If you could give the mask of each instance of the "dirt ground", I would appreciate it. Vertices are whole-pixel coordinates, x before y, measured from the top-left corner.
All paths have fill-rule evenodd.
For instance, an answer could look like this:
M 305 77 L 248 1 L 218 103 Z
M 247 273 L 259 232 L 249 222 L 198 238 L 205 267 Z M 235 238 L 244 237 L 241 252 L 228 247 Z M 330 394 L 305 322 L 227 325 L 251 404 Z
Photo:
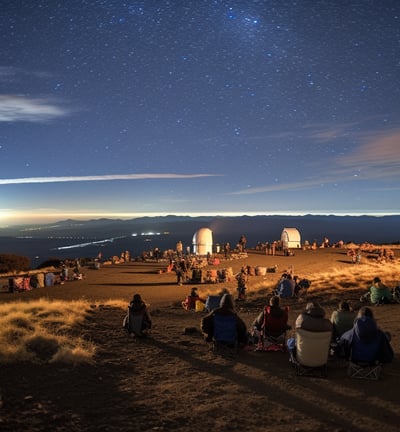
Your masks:
M 177 286 L 175 274 L 164 273 L 166 263 L 147 263 L 131 262 L 87 271 L 85 280 L 21 293 L 0 293 L 0 302 L 42 298 L 70 300 L 84 298 L 96 305 L 83 325 L 71 330 L 94 342 L 98 349 L 93 365 L 70 366 L 51 364 L 38 365 L 24 364 L 0 365 L 0 389 L 3 397 L 0 412 L 0 430 L 5 432 L 34 431 L 197 431 L 311 431 L 315 432 L 342 431 L 366 432 L 373 431 L 395 432 L 399 430 L 400 374 L 400 305 L 391 305 L 375 308 L 374 312 L 380 326 L 392 333 L 392 345 L 396 353 L 393 363 L 384 366 L 381 381 L 351 380 L 346 373 L 346 363 L 342 360 L 329 360 L 327 378 L 297 377 L 290 365 L 287 353 L 277 352 L 271 353 L 242 350 L 232 360 L 214 355 L 204 341 L 198 326 L 204 313 L 183 310 L 180 303 L 190 291 L 192 284 Z M 300 252 L 292 257 L 269 257 L 252 251 L 248 258 L 221 263 L 219 267 L 230 266 L 235 273 L 244 265 L 278 266 L 279 272 L 250 277 L 248 300 L 237 304 L 238 311 L 249 327 L 261 309 L 269 290 L 261 287 L 276 282 L 281 271 L 290 265 L 294 267 L 296 274 L 312 279 L 313 273 L 351 266 L 345 252 L 333 249 Z M 127 303 L 137 291 L 149 303 L 154 325 L 150 336 L 145 339 L 130 338 L 122 329 L 123 309 L 106 305 L 107 300 L 120 298 Z M 340 299 L 351 299 L 355 308 L 365 287 L 347 293 L 313 290 L 309 299 L 318 300 L 325 309 L 328 318 Z M 201 295 L 216 292 L 225 286 L 235 295 L 236 283 L 196 285 Z M 305 301 L 289 300 L 291 325 L 304 307 Z M 185 328 L 196 328 L 193 333 L 185 334 Z

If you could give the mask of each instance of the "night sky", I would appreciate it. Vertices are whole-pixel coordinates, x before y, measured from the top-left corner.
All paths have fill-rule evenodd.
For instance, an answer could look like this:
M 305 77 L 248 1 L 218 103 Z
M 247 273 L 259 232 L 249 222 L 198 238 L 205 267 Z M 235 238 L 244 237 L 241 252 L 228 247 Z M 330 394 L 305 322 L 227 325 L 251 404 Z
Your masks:
M 161 214 L 400 214 L 400 0 L 249 0 L 245 1 L 175 0 L 124 1 L 90 0 L 1 0 L 0 116 L 0 225 L 74 218 L 121 217 Z

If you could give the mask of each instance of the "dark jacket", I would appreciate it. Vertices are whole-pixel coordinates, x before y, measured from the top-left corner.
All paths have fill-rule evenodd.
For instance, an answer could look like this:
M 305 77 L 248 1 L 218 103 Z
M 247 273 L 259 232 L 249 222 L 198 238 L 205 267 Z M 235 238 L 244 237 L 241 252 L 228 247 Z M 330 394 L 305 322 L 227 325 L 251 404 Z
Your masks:
M 372 318 L 367 316 L 363 316 L 356 319 L 352 329 L 344 333 L 340 339 L 340 342 L 344 344 L 346 355 L 354 361 L 367 362 L 372 362 L 379 361 L 383 363 L 390 363 L 393 359 L 394 353 L 389 341 L 385 334 L 377 326 L 376 321 Z
M 214 314 L 225 315 L 232 315 L 236 316 L 236 323 L 238 343 L 245 344 L 247 343 L 247 330 L 246 325 L 242 319 L 232 310 L 221 307 L 219 307 L 204 317 L 201 322 L 201 328 L 202 332 L 206 335 L 206 340 L 210 342 L 212 341 L 214 333 Z

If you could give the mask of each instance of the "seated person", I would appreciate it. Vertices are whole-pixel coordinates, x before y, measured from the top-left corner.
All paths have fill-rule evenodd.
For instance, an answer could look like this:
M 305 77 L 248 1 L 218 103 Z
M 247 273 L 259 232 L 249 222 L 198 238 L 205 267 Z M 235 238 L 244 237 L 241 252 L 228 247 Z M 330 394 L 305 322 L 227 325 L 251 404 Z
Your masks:
M 207 342 L 211 342 L 213 340 L 214 332 L 214 315 L 231 316 L 236 316 L 236 323 L 237 337 L 238 343 L 243 345 L 247 344 L 247 330 L 246 325 L 243 320 L 239 317 L 235 311 L 234 301 L 232 295 L 228 294 L 224 294 L 220 302 L 220 307 L 214 310 L 205 316 L 201 321 L 201 329 L 205 336 Z
M 306 306 L 305 310 L 297 317 L 295 325 L 296 329 L 300 328 L 312 332 L 321 332 L 332 331 L 333 326 L 330 320 L 325 317 L 325 312 L 323 308 L 310 302 Z
M 392 298 L 393 300 L 392 294 L 389 288 L 380 281 L 382 280 L 378 277 L 375 277 L 372 284 L 369 289 L 371 303 L 375 305 L 380 304 L 385 304 L 392 303 Z
M 355 313 L 351 310 L 350 305 L 347 301 L 341 301 L 339 304 L 337 309 L 333 311 L 330 319 L 332 323 L 333 327 L 333 339 L 335 340 L 341 337 L 343 333 L 344 333 L 352 328 L 354 323 L 355 317 Z
M 307 279 L 301 279 L 297 276 L 293 276 L 294 284 L 294 297 L 299 297 L 304 293 L 306 293 L 311 284 L 311 282 Z
M 280 298 L 277 296 L 272 296 L 269 301 L 269 305 L 264 307 L 264 309 L 253 322 L 253 327 L 255 331 L 255 342 L 258 341 L 260 334 L 267 337 L 277 338 L 285 334 L 287 330 L 292 329 L 288 324 L 288 315 L 289 309 L 288 307 L 282 308 L 280 306 Z
M 393 350 L 390 344 L 390 333 L 385 333 L 379 329 L 374 319 L 372 310 L 367 307 L 362 307 L 359 312 L 352 328 L 343 334 L 340 339 L 340 343 L 343 344 L 346 357 L 355 362 L 368 363 L 373 363 L 377 361 L 383 363 L 388 363 L 392 361 L 394 355 Z
M 227 288 L 223 288 L 215 295 L 208 295 L 205 302 L 205 311 L 210 312 L 214 310 L 220 306 L 220 303 L 224 294 L 229 294 L 229 290 Z
M 288 298 L 293 297 L 294 293 L 295 283 L 291 275 L 289 274 L 284 273 L 281 278 L 274 294 L 277 295 L 282 298 Z
M 199 300 L 203 302 L 205 301 L 201 299 L 197 291 L 197 287 L 193 287 L 190 293 L 182 303 L 182 307 L 186 310 L 192 310 L 196 308 L 196 301 Z
M 133 298 L 128 307 L 128 312 L 127 316 L 124 321 L 124 325 L 131 336 L 145 336 L 147 330 L 151 329 L 152 323 L 151 317 L 148 310 L 146 305 L 141 298 L 140 294 L 135 294 Z
M 328 358 L 331 339 L 332 327 L 331 321 L 325 317 L 325 312 L 323 308 L 316 304 L 312 303 L 308 303 L 305 309 L 297 318 L 295 323 L 296 333 L 296 337 L 287 339 L 287 345 L 290 355 L 291 361 L 295 363 L 297 362 L 305 366 L 312 367 L 317 367 L 325 365 Z

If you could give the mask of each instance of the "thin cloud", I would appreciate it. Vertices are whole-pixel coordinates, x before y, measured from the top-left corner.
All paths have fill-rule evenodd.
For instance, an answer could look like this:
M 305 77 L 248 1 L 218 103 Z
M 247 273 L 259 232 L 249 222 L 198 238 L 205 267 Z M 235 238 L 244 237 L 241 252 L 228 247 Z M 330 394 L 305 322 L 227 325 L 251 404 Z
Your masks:
M 369 137 L 366 142 L 361 145 L 351 153 L 341 158 L 340 161 L 343 166 L 357 166 L 361 168 L 367 168 L 378 167 L 383 170 L 389 169 L 395 167 L 399 170 L 400 166 L 400 153 L 399 149 L 400 135 L 400 130 L 395 130 L 387 134 Z
M 126 174 L 94 176 L 80 176 L 58 177 L 34 177 L 26 178 L 4 179 L 0 179 L 0 184 L 22 184 L 45 183 L 71 182 L 88 181 L 103 181 L 126 180 L 135 180 L 158 179 L 186 179 L 221 176 L 218 174 L 180 174 L 164 173 L 166 174 L 158 173 L 145 173 L 143 174 Z
M 0 95 L 0 122 L 17 122 L 21 121 L 30 122 L 45 122 L 56 118 L 63 117 L 70 114 L 70 111 L 57 105 L 53 102 L 46 98 L 31 98 L 15 95 Z
M 308 180 L 302 181 L 298 181 L 291 183 L 277 183 L 270 185 L 263 186 L 255 188 L 249 188 L 237 191 L 231 193 L 231 195 L 246 195 L 262 193 L 268 192 L 287 191 L 305 190 L 312 189 L 327 184 L 335 183 L 339 180 L 336 178 L 326 178 L 324 179 L 320 178 L 317 179 Z
M 400 152 L 398 147 L 400 140 L 400 130 L 394 130 L 389 133 L 366 137 L 364 137 L 365 142 L 362 143 L 351 152 L 348 155 L 337 157 L 329 168 L 330 176 L 323 175 L 290 183 L 276 183 L 269 185 L 245 189 L 237 191 L 231 193 L 231 195 L 246 195 L 270 192 L 308 190 L 319 188 L 331 184 L 367 181 L 400 181 Z M 382 191 L 394 191 L 398 189 L 390 185 L 386 186 L 382 186 Z

